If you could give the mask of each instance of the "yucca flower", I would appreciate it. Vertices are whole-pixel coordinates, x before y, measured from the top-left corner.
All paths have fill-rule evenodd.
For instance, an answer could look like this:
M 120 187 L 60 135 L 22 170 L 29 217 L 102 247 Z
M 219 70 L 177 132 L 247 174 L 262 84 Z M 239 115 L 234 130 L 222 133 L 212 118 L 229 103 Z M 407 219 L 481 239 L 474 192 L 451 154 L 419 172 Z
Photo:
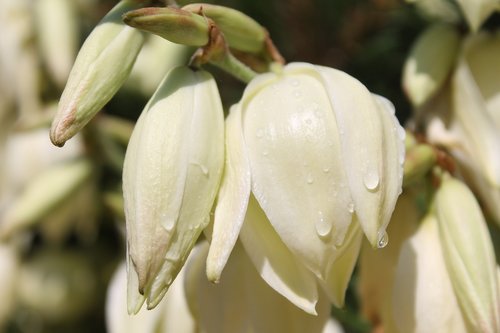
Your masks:
M 200 234 L 210 220 L 209 216 L 219 185 L 222 172 L 224 147 L 223 110 L 215 81 L 210 74 L 202 70 L 194 71 L 187 67 L 176 67 L 169 72 L 143 111 L 136 125 L 128 146 L 124 164 L 123 185 L 127 230 L 129 285 L 131 289 L 137 289 L 146 298 L 150 309 L 158 304 L 182 266 Z M 136 313 L 143 303 L 143 299 L 129 299 L 129 311 Z
M 304 63 L 286 65 L 281 73 L 268 73 L 259 76 L 248 85 L 241 101 L 233 107 L 226 121 L 226 167 L 215 213 L 213 236 L 207 263 L 207 273 L 210 280 L 218 281 L 238 235 L 264 279 L 298 306 L 313 314 L 317 297 L 316 278 L 336 305 L 343 305 L 344 292 L 359 251 L 361 238 L 359 228 L 363 230 L 372 246 L 384 246 L 386 242 L 385 231 L 401 188 L 404 153 L 404 131 L 396 120 L 393 107 L 387 100 L 371 94 L 359 81 L 338 70 Z

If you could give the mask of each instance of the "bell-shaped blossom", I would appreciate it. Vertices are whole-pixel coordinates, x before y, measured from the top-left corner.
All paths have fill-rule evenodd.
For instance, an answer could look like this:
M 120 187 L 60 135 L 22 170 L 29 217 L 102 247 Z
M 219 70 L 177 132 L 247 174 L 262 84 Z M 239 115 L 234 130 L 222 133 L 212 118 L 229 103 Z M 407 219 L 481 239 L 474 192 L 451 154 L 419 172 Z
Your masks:
M 300 310 L 284 298 L 263 281 L 241 245 L 237 243 L 227 264 L 227 268 L 219 284 L 214 284 L 207 281 L 205 273 L 205 260 L 208 250 L 208 245 L 205 241 L 197 247 L 188 261 L 185 274 L 186 278 L 185 285 L 188 305 L 201 332 L 212 333 L 232 333 L 247 332 L 252 333 L 297 332 L 306 332 L 339 333 L 344 331 L 330 316 L 330 307 L 326 296 L 321 293 L 317 308 L 317 315 L 312 315 Z
M 444 332 L 464 333 L 468 332 L 446 266 L 442 252 L 437 219 L 430 213 L 422 222 L 415 234 L 403 243 L 395 272 L 391 301 L 392 305 L 391 318 L 395 325 L 388 333 L 404 332 L 409 333 Z
M 385 245 L 386 239 L 385 231 L 398 196 L 401 191 L 404 131 L 396 120 L 393 107 L 387 100 L 373 95 L 357 80 L 338 70 L 302 63 L 288 64 L 281 73 L 268 73 L 259 76 L 249 84 L 240 103 L 232 107 L 230 114 L 226 121 L 226 167 L 215 213 L 212 243 L 207 261 L 207 273 L 210 280 L 218 280 L 240 231 L 243 244 L 264 279 L 300 307 L 312 313 L 316 297 L 306 275 L 317 277 L 335 304 L 342 305 L 344 292 L 359 251 L 360 241 L 358 230 L 361 226 L 372 246 Z M 295 271 L 296 281 L 285 282 L 278 266 L 289 267 Z M 254 246 L 247 246 L 255 237 L 268 238 L 266 247 L 254 240 Z M 279 284 L 287 285 L 288 291 L 295 290 L 295 297 L 283 291 Z M 286 264 L 279 260 L 289 253 Z M 279 247 L 282 254 L 278 256 L 275 248 Z M 261 209 L 259 218 L 254 216 Z M 273 264 L 273 256 L 278 264 Z
M 480 208 L 474 196 L 467 186 L 458 180 L 446 175 L 436 195 L 435 204 L 444 260 L 451 279 L 451 283 L 461 309 L 470 327 L 479 332 L 500 332 L 500 285 L 498 281 L 496 260 L 492 242 L 489 234 L 488 229 Z
M 87 38 L 78 54 L 59 103 L 59 108 L 52 124 L 50 136 L 53 143 L 58 146 L 62 146 L 92 119 L 97 112 L 111 99 L 127 78 L 145 39 L 141 32 L 122 23 L 121 15 L 126 12 L 146 5 L 147 1 L 127 0 L 122 0 L 106 15 Z
M 194 71 L 186 67 L 177 67 L 169 72 L 145 108 L 138 120 L 128 146 L 123 170 L 123 185 L 127 230 L 129 287 L 138 290 L 148 301 L 148 308 L 156 306 L 181 268 L 201 232 L 209 222 L 209 214 L 215 199 L 222 173 L 224 148 L 223 110 L 216 84 L 212 76 L 204 71 Z M 129 299 L 129 312 L 138 312 L 144 299 Z

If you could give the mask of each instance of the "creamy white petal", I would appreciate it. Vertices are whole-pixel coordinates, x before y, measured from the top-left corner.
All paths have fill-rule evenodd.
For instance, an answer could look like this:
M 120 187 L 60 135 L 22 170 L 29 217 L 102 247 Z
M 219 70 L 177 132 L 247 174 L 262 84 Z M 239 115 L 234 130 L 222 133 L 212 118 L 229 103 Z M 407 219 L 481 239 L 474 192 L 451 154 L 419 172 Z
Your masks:
M 318 303 L 318 315 L 314 316 L 306 313 L 292 304 L 278 293 L 262 280 L 239 243 L 235 246 L 219 284 L 212 284 L 207 281 L 204 275 L 204 258 L 207 252 L 207 245 L 201 244 L 202 249 L 190 258 L 187 268 L 186 277 L 186 285 L 189 305 L 198 321 L 200 332 L 213 333 L 264 333 L 287 332 L 297 333 L 308 332 L 322 332 L 330 316 L 330 306 L 323 296 Z
M 148 298 L 148 307 L 152 308 L 160 301 L 169 286 L 182 267 L 197 239 L 200 234 L 210 221 L 210 214 L 219 186 L 223 170 L 224 156 L 224 123 L 222 106 L 217 86 L 214 79 L 207 71 L 192 71 L 186 68 L 182 68 L 183 71 L 190 71 L 192 86 L 188 88 L 193 90 L 191 97 L 193 104 L 193 115 L 190 124 L 184 128 L 188 135 L 186 145 L 182 148 L 187 150 L 188 160 L 186 180 L 182 194 L 182 202 L 174 228 L 171 242 L 168 244 L 162 267 L 151 288 Z M 182 112 L 184 108 L 180 107 L 177 111 Z
M 497 276 L 495 255 L 492 242 L 481 210 L 474 196 L 465 184 L 448 176 L 442 183 L 436 195 L 436 209 L 444 259 L 450 276 L 452 285 L 463 313 L 468 322 L 476 331 L 487 332 L 500 332 L 500 291 Z
M 356 222 L 351 228 L 342 247 L 340 256 L 330 265 L 325 281 L 319 281 L 333 305 L 340 308 L 344 306 L 345 298 L 345 294 L 360 252 L 363 237 L 362 230 Z
M 318 300 L 318 294 L 316 280 L 315 276 L 300 262 L 296 258 L 283 242 L 275 231 L 253 195 L 249 202 L 246 218 L 241 230 L 240 239 L 250 259 L 262 278 L 275 290 L 286 298 L 295 305 L 305 311 L 311 314 L 317 314 L 316 309 L 316 304 Z
M 470 71 L 465 61 L 461 60 L 453 79 L 453 114 L 456 119 L 456 125 L 458 130 L 462 132 L 465 137 L 462 141 L 468 153 L 476 159 L 481 170 L 485 173 L 485 177 L 495 186 L 500 186 L 500 133 L 496 127 L 493 119 L 486 109 L 485 103 Z
M 306 266 L 319 276 L 326 276 L 325 267 L 334 259 L 336 246 L 341 244 L 351 222 L 353 209 L 347 178 L 342 167 L 343 161 L 340 151 L 339 134 L 328 96 L 321 80 L 317 76 L 309 74 L 311 65 L 298 64 L 287 66 L 281 75 L 269 74 L 261 76 L 247 87 L 241 103 L 244 128 L 244 135 L 251 167 L 253 193 L 275 229 L 288 248 L 301 259 Z
M 436 218 L 429 215 L 422 223 L 415 235 L 410 238 L 403 244 L 396 271 L 392 293 L 392 315 L 399 332 L 412 333 L 447 332 L 459 333 L 467 332 L 450 280 L 442 254 Z
M 232 108 L 230 113 L 226 120 L 226 149 L 224 174 L 219 192 L 216 206 L 210 247 L 207 259 L 207 276 L 210 281 L 218 281 L 237 239 L 244 220 L 251 189 L 251 180 L 249 163 L 246 156 L 241 125 L 241 111 L 238 105 Z
M 384 162 L 385 157 L 384 142 L 384 128 L 378 110 L 377 104 L 368 90 L 359 81 L 340 71 L 325 67 L 315 66 L 316 71 L 321 75 L 328 92 L 332 109 L 335 115 L 340 134 L 341 154 L 343 165 L 346 171 L 354 205 L 353 209 L 370 243 L 375 247 L 384 235 L 389 219 L 385 214 L 381 203 L 386 195 L 385 185 L 389 181 L 383 171 L 388 167 Z

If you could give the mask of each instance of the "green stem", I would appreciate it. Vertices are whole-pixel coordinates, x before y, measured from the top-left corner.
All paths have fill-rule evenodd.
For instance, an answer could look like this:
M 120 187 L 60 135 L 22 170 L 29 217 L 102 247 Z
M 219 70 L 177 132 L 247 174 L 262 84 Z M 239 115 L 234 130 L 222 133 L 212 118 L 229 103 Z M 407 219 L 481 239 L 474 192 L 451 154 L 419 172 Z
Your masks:
M 240 80 L 246 83 L 250 82 L 250 81 L 258 74 L 241 62 L 235 57 L 231 53 L 227 52 L 223 58 L 215 61 L 211 61 L 212 64 L 222 69 L 235 77 Z

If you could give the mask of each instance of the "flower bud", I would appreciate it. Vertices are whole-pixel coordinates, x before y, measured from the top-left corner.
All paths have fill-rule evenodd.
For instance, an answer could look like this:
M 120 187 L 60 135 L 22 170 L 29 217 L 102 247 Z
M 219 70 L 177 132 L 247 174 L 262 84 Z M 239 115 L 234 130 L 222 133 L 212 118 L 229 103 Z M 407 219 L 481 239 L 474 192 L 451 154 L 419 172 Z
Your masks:
M 227 7 L 203 3 L 193 3 L 185 6 L 181 9 L 202 15 L 205 15 L 214 21 L 218 28 L 223 32 L 224 36 L 230 47 L 245 52 L 258 53 L 263 50 L 267 33 L 263 27 L 250 17 L 237 10 Z
M 123 13 L 141 6 L 141 2 L 132 0 L 122 0 L 106 15 L 88 37 L 80 50 L 59 103 L 59 108 L 52 125 L 50 136 L 53 143 L 58 146 L 62 146 L 69 139 L 85 126 L 94 116 L 113 96 L 125 81 L 130 72 L 144 41 L 142 33 L 124 24 L 120 18 Z
M 66 161 L 45 170 L 36 176 L 26 187 L 19 197 L 15 199 L 2 218 L 2 222 L 0 225 L 0 237 L 10 237 L 14 231 L 27 227 L 43 219 L 47 214 L 61 205 L 69 198 L 81 187 L 91 174 L 92 167 L 89 161 L 84 159 L 77 159 L 72 161 Z
M 209 216 L 218 188 L 222 172 L 224 147 L 223 110 L 215 81 L 209 73 L 202 71 L 194 71 L 186 67 L 178 67 L 169 72 L 145 108 L 138 120 L 127 149 L 123 174 L 123 186 L 127 224 L 129 268 L 129 286 L 137 282 L 138 291 L 147 298 L 149 308 L 156 306 L 179 271 L 199 235 L 209 222 Z M 137 312 L 141 304 L 140 300 L 129 300 L 129 312 Z
M 427 29 L 419 38 L 414 45 L 405 63 L 403 71 L 403 87 L 414 106 L 420 106 L 424 103 L 438 91 L 445 81 L 453 67 L 459 46 L 459 34 L 452 25 L 436 24 Z
M 207 19 L 199 15 L 183 10 L 170 7 L 165 8 L 155 7 L 144 8 L 128 12 L 123 17 L 124 22 L 132 27 L 156 34 L 172 42 L 192 46 L 205 46 L 209 41 L 209 37 L 210 25 Z
M 436 210 L 444 259 L 459 304 L 469 325 L 477 332 L 500 332 L 500 295 L 494 250 L 485 221 L 480 208 L 472 192 L 461 182 L 446 175 L 436 195 Z

